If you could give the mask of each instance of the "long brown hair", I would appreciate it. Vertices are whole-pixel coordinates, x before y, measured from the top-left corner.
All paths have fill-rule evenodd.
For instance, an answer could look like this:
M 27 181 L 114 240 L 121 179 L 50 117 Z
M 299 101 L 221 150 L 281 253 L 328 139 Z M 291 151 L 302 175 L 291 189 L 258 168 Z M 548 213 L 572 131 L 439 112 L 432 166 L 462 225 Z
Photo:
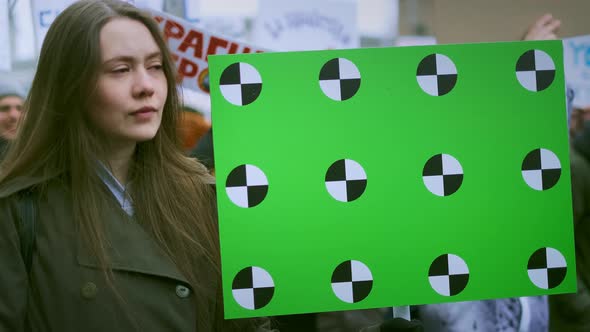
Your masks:
M 59 176 L 64 178 L 70 189 L 73 199 L 72 209 L 80 234 L 105 270 L 105 277 L 112 283 L 112 272 L 109 268 L 108 245 L 100 219 L 102 210 L 108 200 L 96 171 L 97 160 L 105 160 L 105 154 L 100 135 L 89 123 L 87 112 L 95 90 L 101 61 L 100 32 L 106 23 L 117 17 L 126 17 L 140 22 L 147 27 L 160 49 L 163 57 L 163 68 L 167 81 L 168 93 L 162 115 L 161 125 L 155 137 L 149 141 L 138 143 L 129 174 L 133 189 L 131 193 L 136 219 L 174 262 L 193 287 L 197 310 L 195 319 L 199 331 L 205 331 L 242 329 L 234 322 L 229 326 L 223 321 L 220 293 L 220 263 L 214 191 L 205 168 L 197 162 L 184 156 L 178 139 L 177 126 L 181 105 L 176 87 L 175 68 L 169 51 L 156 23 L 149 14 L 121 1 L 111 0 L 83 0 L 72 5 L 63 11 L 52 24 L 43 43 L 37 69 L 25 107 L 25 115 L 20 125 L 18 136 L 1 166 L 0 185 L 22 176 L 48 179 Z

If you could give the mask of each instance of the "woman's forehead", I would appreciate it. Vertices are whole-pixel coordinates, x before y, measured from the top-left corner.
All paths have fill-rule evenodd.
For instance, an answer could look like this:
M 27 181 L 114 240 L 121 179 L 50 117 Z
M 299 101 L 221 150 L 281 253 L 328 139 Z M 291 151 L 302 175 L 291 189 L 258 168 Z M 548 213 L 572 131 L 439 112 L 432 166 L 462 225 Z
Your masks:
M 142 58 L 160 51 L 158 45 L 149 30 L 142 22 L 128 18 L 117 18 L 108 22 L 102 29 L 100 35 L 100 45 L 103 62 L 118 57 L 125 57 Z

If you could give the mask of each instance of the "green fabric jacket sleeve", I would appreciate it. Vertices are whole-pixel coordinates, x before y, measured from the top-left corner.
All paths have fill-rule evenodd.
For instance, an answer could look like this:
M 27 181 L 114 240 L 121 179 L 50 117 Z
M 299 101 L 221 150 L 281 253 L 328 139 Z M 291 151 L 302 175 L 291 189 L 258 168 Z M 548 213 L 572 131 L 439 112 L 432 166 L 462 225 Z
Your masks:
M 28 291 L 28 281 L 26 269 L 20 251 L 20 243 L 17 230 L 15 226 L 16 218 L 16 212 L 14 206 L 10 204 L 10 198 L 0 198 L 0 308 L 0 331 L 5 331 L 18 332 L 23 330 L 26 315 L 26 311 Z

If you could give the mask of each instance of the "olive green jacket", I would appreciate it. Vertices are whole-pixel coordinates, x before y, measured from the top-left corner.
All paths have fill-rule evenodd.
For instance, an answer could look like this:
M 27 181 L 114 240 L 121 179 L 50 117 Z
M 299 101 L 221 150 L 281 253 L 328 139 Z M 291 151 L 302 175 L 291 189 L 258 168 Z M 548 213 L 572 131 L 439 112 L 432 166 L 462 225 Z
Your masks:
M 21 256 L 19 236 L 15 225 L 17 212 L 16 192 L 38 181 L 28 179 L 15 181 L 0 188 L 0 331 L 25 331 L 24 325 L 27 320 L 32 331 L 55 331 L 64 332 L 95 331 L 127 331 L 156 332 L 169 331 L 196 332 L 195 301 L 191 286 L 175 265 L 138 223 L 133 222 L 113 199 L 113 208 L 105 214 L 105 230 L 110 247 L 109 251 L 117 294 L 110 288 L 96 259 L 88 252 L 77 234 L 71 210 L 72 198 L 67 188 L 57 180 L 48 181 L 46 195 L 41 196 L 38 203 L 39 217 L 36 229 L 36 248 L 29 275 Z M 257 331 L 267 331 L 262 327 Z

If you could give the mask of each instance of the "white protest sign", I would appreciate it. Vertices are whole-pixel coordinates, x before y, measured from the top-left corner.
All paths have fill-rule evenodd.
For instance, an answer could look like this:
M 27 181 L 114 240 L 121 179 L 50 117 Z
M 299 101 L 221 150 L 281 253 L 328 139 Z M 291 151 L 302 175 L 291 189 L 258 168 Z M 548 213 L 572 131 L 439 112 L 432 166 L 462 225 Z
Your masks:
M 390 42 L 398 35 L 399 17 L 399 0 L 363 0 L 358 2 L 358 26 L 360 35 L 368 37 L 375 38 Z M 412 6 L 412 4 L 408 4 L 408 6 Z
M 75 2 L 75 0 L 32 0 L 32 5 L 33 17 L 36 34 L 36 41 L 37 49 L 40 50 L 46 34 L 51 24 L 60 13 L 71 4 Z M 127 0 L 126 2 L 133 4 L 141 8 L 147 8 L 155 10 L 162 10 L 164 2 L 164 0 Z
M 241 40 L 246 39 L 249 35 L 247 23 L 245 17 L 231 16 L 219 16 L 215 17 L 202 17 L 197 20 L 193 18 L 191 22 L 197 27 L 215 34 L 223 35 L 229 38 L 237 39 Z
M 59 14 L 62 11 L 71 4 L 75 2 L 75 0 L 33 0 L 32 3 L 33 18 L 35 27 L 37 50 L 40 50 L 44 39 L 51 24 Z
M 151 11 L 162 30 L 175 61 L 177 67 L 179 79 L 181 79 L 183 87 L 190 89 L 209 93 L 209 73 L 207 59 L 207 55 L 262 52 L 263 50 L 248 44 L 216 34 L 208 32 L 174 16 L 164 13 Z
M 301 0 L 297 1 L 285 0 L 260 0 L 258 14 L 252 33 L 254 43 L 278 51 L 311 50 L 353 48 L 359 47 L 360 43 L 357 25 L 357 0 Z
M 566 82 L 574 91 L 574 98 L 573 105 L 579 107 L 590 107 L 590 35 L 586 35 L 565 39 L 563 40 L 564 52 L 564 62 Z
M 9 24 L 8 11 L 8 0 L 0 0 L 0 59 L 0 71 L 11 71 L 11 48 Z
M 397 37 L 395 41 L 395 46 L 401 47 L 404 46 L 416 46 L 433 45 L 437 45 L 436 38 L 437 37 L 431 36 L 406 35 L 402 35 Z
M 185 0 L 185 9 L 188 5 L 195 10 L 192 14 L 202 17 L 214 17 L 218 16 L 235 17 L 254 17 L 256 14 L 259 0 Z
M 192 23 L 195 23 L 200 21 L 199 17 L 201 16 L 199 2 L 201 1 L 197 0 L 184 0 L 184 9 L 185 19 Z
M 153 10 L 162 11 L 164 6 L 164 0 L 135 0 L 133 1 L 128 1 L 131 3 L 140 8 L 150 9 Z

